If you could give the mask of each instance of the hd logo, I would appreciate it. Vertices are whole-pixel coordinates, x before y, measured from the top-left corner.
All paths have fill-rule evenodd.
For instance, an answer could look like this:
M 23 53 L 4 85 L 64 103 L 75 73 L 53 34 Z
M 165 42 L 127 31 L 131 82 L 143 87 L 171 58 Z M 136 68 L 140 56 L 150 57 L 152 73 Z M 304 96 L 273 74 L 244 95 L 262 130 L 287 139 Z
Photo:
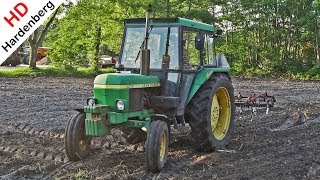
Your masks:
M 3 34 L 0 37 L 0 65 L 32 34 L 52 13 L 62 4 L 63 0 L 36 0 L 38 1 L 30 0 L 12 0 L 8 1 L 0 1 L 0 34 Z

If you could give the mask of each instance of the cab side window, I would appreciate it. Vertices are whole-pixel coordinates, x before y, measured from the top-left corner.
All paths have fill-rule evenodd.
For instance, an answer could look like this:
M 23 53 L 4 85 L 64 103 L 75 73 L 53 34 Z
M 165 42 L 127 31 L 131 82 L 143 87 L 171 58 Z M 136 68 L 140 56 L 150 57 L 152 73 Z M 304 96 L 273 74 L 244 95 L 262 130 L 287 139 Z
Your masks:
M 212 35 L 206 34 L 204 35 L 205 39 L 205 43 L 203 53 L 203 58 L 204 62 L 203 60 L 204 65 L 214 65 L 214 47 L 213 42 L 214 44 L 214 38 L 213 40 Z
M 203 61 L 203 65 L 213 65 L 214 63 L 214 51 L 213 40 L 212 35 L 194 31 L 188 30 L 184 30 L 183 34 L 182 49 L 183 54 L 182 52 L 183 65 L 184 69 L 197 69 L 200 63 L 200 56 Z M 195 46 L 195 38 L 198 34 L 204 38 L 204 47 L 200 55 L 200 51 L 197 50 Z
M 195 69 L 199 64 L 198 50 L 195 47 L 195 38 L 197 34 L 197 32 L 193 31 L 184 30 L 183 35 L 182 52 L 183 64 L 183 68 L 186 69 Z

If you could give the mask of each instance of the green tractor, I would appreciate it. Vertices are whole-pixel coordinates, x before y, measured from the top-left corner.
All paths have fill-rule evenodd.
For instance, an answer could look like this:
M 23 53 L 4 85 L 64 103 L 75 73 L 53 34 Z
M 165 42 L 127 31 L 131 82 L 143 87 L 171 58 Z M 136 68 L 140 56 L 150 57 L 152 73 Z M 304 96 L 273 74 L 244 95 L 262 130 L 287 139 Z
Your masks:
M 125 137 L 129 143 L 145 142 L 146 162 L 148 171 L 159 172 L 166 162 L 168 154 L 168 147 L 170 140 L 170 128 L 178 129 L 182 126 L 189 124 L 196 149 L 204 151 L 209 151 L 222 148 L 228 144 L 234 125 L 234 113 L 235 109 L 234 92 L 229 73 L 230 69 L 229 64 L 223 54 L 215 54 L 214 39 L 220 32 L 214 30 L 212 25 L 202 23 L 182 18 L 149 18 L 149 10 L 146 18 L 126 19 L 120 55 L 117 67 L 118 73 L 102 74 L 97 76 L 94 81 L 93 97 L 87 99 L 87 105 L 82 109 L 77 109 L 78 113 L 71 117 L 65 132 L 66 155 L 72 161 L 77 161 L 88 155 L 92 138 L 108 135 L 112 128 L 118 128 L 122 130 Z

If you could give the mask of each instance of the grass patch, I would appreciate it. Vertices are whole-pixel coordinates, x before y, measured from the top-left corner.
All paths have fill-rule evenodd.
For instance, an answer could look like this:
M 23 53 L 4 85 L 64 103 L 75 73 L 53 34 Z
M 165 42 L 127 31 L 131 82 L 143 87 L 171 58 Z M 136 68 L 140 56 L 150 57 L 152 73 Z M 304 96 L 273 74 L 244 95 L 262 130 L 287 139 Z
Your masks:
M 45 67 L 33 69 L 31 69 L 27 67 L 17 67 L 19 68 L 10 69 L 0 70 L 0 76 L 5 77 L 95 77 L 97 74 L 108 73 L 116 72 L 116 70 L 112 68 L 102 69 L 100 69 L 98 73 L 94 72 L 91 68 L 65 68 L 49 67 Z
M 297 80 L 320 80 L 320 66 L 316 66 L 314 67 L 306 70 L 300 69 L 293 71 L 288 70 L 281 73 L 282 72 L 263 71 L 262 69 L 258 68 L 249 68 L 240 70 L 235 68 L 231 68 L 231 75 L 241 77 L 245 77 L 250 78 L 254 77 L 269 78 L 281 78 Z
M 67 67 L 62 68 L 54 67 L 42 67 L 34 69 L 31 69 L 27 67 L 19 67 L 11 69 L 0 69 L 0 77 L 76 77 L 89 78 L 94 77 L 99 74 L 110 73 L 116 72 L 116 69 L 110 68 L 100 69 L 97 73 L 92 70 L 94 69 L 88 68 L 75 68 L 71 67 L 67 68 Z M 320 66 L 315 67 L 305 72 L 292 72 L 281 74 L 261 74 L 256 70 L 252 68 L 248 68 L 245 72 L 240 72 L 233 68 L 231 70 L 231 75 L 235 76 L 248 77 L 262 77 L 283 78 L 303 80 L 320 80 Z
M 76 174 L 75 172 L 74 178 L 77 180 L 87 179 L 91 179 L 87 171 L 85 170 L 81 170 L 80 168 Z

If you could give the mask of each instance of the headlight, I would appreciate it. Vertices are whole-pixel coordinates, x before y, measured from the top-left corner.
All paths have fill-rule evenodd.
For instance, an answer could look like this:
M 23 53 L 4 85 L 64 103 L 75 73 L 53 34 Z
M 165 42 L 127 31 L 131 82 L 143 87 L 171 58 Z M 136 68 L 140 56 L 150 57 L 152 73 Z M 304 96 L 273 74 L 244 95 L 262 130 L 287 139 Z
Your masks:
M 87 101 L 87 105 L 90 106 L 94 106 L 95 104 L 95 99 L 93 98 L 88 98 Z
M 120 100 L 119 99 L 116 103 L 116 105 L 117 109 L 121 111 L 124 110 L 125 106 L 125 105 L 124 101 Z

